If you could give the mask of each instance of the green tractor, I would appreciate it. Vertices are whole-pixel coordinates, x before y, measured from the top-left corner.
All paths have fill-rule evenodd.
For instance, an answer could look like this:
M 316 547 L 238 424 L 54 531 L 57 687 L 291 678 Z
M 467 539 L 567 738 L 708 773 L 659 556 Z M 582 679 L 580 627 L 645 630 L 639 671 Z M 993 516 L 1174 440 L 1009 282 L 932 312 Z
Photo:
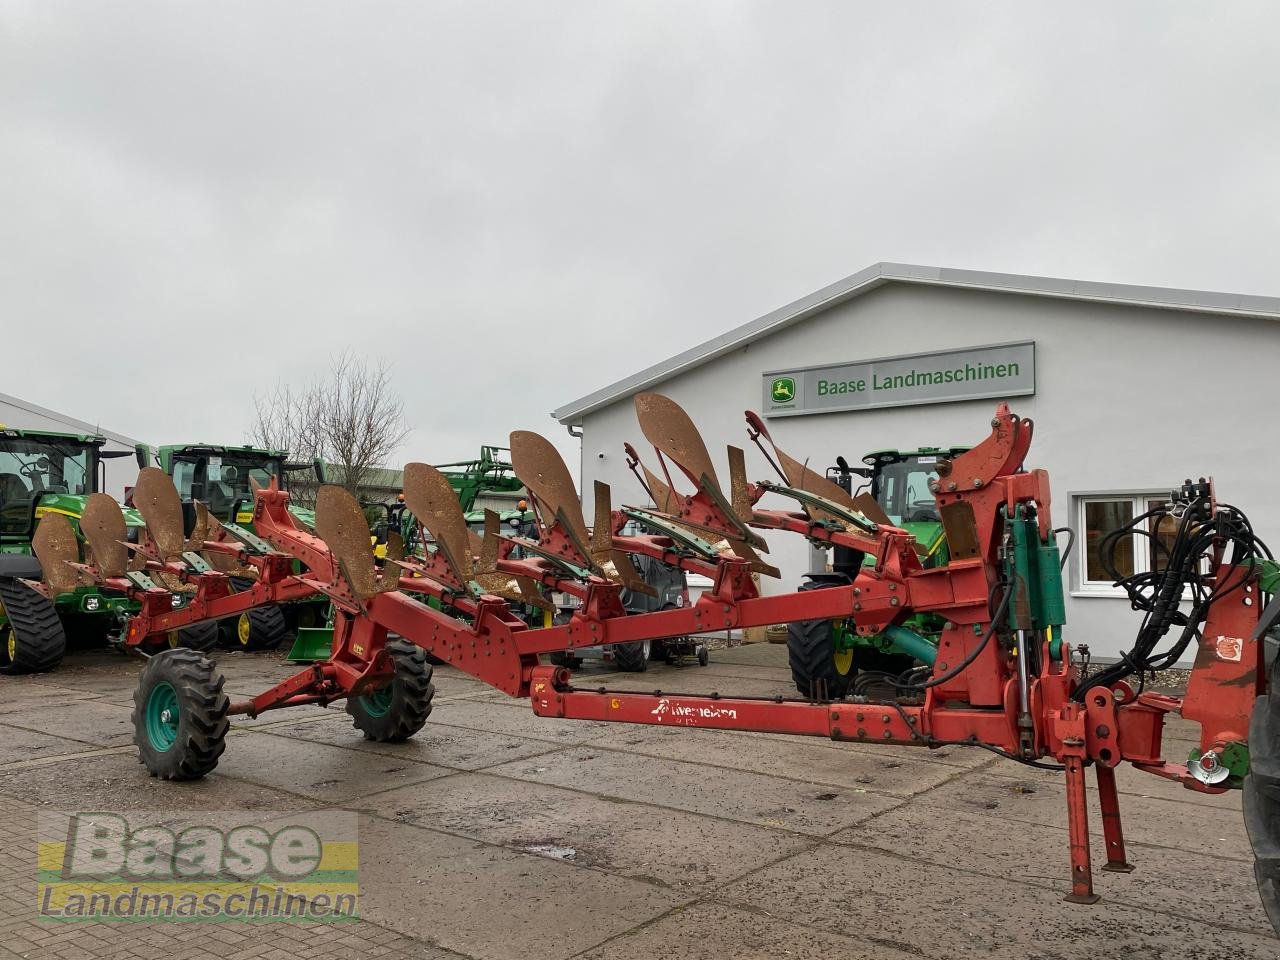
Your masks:
M 49 600 L 20 581 L 42 579 L 42 571 L 32 545 L 38 519 L 48 513 L 64 514 L 82 543 L 79 521 L 89 496 L 103 489 L 106 459 L 128 456 L 126 451 L 104 451 L 105 437 L 15 429 L 0 426 L 0 673 L 12 674 L 49 671 L 62 662 L 69 634 L 75 639 L 107 639 L 137 607 L 119 594 L 101 592 L 96 586 L 80 585 Z M 207 650 L 216 639 L 216 631 L 198 623 L 172 635 L 170 644 Z M 134 510 L 124 509 L 129 540 L 135 541 L 146 524 Z M 183 602 L 180 594 L 174 594 L 175 607 Z
M 308 462 L 290 462 L 286 451 L 216 444 L 163 445 L 154 452 L 154 461 L 172 478 L 184 505 L 184 516 L 189 533 L 194 523 L 194 501 L 203 502 L 214 517 L 235 536 L 246 534 L 253 536 L 254 485 L 266 487 L 274 476 L 285 490 L 290 473 L 313 470 L 319 483 L 325 482 L 324 464 L 318 459 Z M 303 627 L 315 627 L 325 623 L 326 600 L 306 600 L 288 604 L 273 604 L 252 609 L 224 625 L 224 643 L 246 651 L 275 649 L 291 631 Z M 314 530 L 314 510 L 290 504 L 290 514 L 305 528 Z M 153 454 L 148 446 L 139 444 L 136 453 L 140 467 L 151 465 Z M 236 589 L 245 589 L 250 581 L 233 579 Z
M 838 699 L 850 694 L 859 672 L 898 676 L 920 662 L 932 664 L 944 620 L 932 614 L 917 614 L 908 621 L 873 636 L 858 636 L 852 622 L 843 619 L 799 621 L 788 624 L 788 651 L 793 680 L 801 694 Z M 924 447 L 910 451 L 884 450 L 866 454 L 862 467 L 852 467 L 840 456 L 835 467 L 827 469 L 827 478 L 852 494 L 854 475 L 868 481 L 859 489 L 858 504 L 870 519 L 902 528 L 914 536 L 925 568 L 945 566 L 949 559 L 947 539 L 929 482 L 936 478 L 939 459 L 950 459 L 969 449 L 965 447 L 944 448 Z M 851 584 L 861 565 L 873 566 L 876 558 L 842 547 L 832 548 L 831 571 L 807 574 L 800 591 Z

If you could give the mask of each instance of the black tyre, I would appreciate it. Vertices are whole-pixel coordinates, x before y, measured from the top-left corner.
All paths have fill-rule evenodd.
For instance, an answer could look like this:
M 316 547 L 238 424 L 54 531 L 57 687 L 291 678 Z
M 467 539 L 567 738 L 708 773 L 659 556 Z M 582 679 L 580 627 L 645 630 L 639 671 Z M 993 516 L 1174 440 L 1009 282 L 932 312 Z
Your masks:
M 8 620 L 0 626 L 0 674 L 13 674 L 43 672 L 54 669 L 62 660 L 66 649 L 66 638 L 63 625 L 52 602 L 14 578 L 3 576 L 0 580 L 0 603 Z
M 423 727 L 432 709 L 432 700 L 435 690 L 431 681 L 433 670 L 421 648 L 403 639 L 387 641 L 386 649 L 394 661 L 394 676 L 390 684 L 370 694 L 348 698 L 346 710 L 353 718 L 353 724 L 367 739 L 379 742 L 396 742 L 408 739 Z
M 207 652 L 216 646 L 220 638 L 219 622 L 210 620 L 198 622 L 169 632 L 167 636 L 167 641 L 170 648 L 179 648 L 201 652 Z
M 1260 898 L 1276 933 L 1280 936 L 1280 666 L 1272 665 L 1268 694 L 1258 698 L 1252 714 L 1249 733 L 1250 775 L 1245 779 L 1243 791 L 1244 819 L 1255 857 L 1255 872 Z
M 226 643 L 228 647 L 245 651 L 271 650 L 277 648 L 288 636 L 288 628 L 284 612 L 277 603 L 245 610 L 239 617 L 227 619 L 229 638 Z
M 834 700 L 846 697 L 856 673 L 851 656 L 837 658 L 833 640 L 834 634 L 832 620 L 797 621 L 788 624 L 788 660 L 797 690 L 806 697 L 823 697 Z
M 140 761 L 152 776 L 168 780 L 189 780 L 201 778 L 214 769 L 225 747 L 225 739 L 229 726 L 227 715 L 230 700 L 223 691 L 224 681 L 213 662 L 196 651 L 178 648 L 161 652 L 150 658 L 140 677 L 134 696 L 133 722 Z
M 704 667 L 709 665 L 709 649 L 704 645 L 698 647 L 697 654 L 697 658 L 699 665 Z
M 612 645 L 612 650 L 615 664 L 619 670 L 626 672 L 643 672 L 647 670 L 650 653 L 650 641 L 645 640 Z

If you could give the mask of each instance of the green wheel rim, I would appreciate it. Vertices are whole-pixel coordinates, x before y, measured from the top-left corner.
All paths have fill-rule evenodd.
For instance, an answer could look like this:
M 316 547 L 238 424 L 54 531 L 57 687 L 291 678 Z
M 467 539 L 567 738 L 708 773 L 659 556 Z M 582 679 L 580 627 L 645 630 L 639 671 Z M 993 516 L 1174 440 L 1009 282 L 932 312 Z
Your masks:
M 152 688 L 148 698 L 145 710 L 145 722 L 148 738 L 153 748 L 160 752 L 166 752 L 177 741 L 180 716 L 179 700 L 176 691 L 168 681 L 162 681 Z
M 359 698 L 362 706 L 369 715 L 380 717 L 385 715 L 390 711 L 393 697 L 392 690 L 392 683 L 372 693 Z

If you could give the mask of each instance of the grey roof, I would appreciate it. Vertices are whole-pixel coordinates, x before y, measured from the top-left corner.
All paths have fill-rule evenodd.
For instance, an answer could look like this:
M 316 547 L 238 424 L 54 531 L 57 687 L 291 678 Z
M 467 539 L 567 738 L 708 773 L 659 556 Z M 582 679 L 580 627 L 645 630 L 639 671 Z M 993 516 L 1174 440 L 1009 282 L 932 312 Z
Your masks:
M 898 263 L 880 262 L 745 324 L 552 411 L 552 416 L 561 423 L 578 424 L 584 415 L 661 382 L 889 282 L 895 282 L 1001 292 L 1095 302 L 1133 305 L 1173 310 L 1280 319 L 1280 298 L 1029 276 Z
M 100 436 L 120 446 L 135 447 L 138 441 L 113 431 L 106 430 L 97 425 L 52 410 L 11 395 L 0 393 L 0 403 L 16 408 L 43 420 L 47 420 L 59 427 L 66 428 L 61 430 L 50 428 L 54 432 L 73 433 Z

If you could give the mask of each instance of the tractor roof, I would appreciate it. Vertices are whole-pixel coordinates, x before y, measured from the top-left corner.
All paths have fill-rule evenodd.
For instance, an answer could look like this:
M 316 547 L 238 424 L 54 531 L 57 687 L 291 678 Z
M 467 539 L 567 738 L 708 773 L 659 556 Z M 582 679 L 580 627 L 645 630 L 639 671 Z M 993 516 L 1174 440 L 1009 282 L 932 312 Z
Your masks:
M 238 454 L 254 456 L 287 458 L 287 451 L 260 448 L 249 445 L 234 445 L 203 443 L 162 445 L 159 450 L 172 453 Z
M 889 449 L 869 452 L 862 459 L 864 464 L 871 465 L 878 463 L 891 463 L 919 456 L 933 456 L 952 457 L 968 450 L 969 446 L 958 446 L 954 447 L 922 447 L 914 449 L 903 450 Z
M 0 436 L 9 437 L 20 437 L 25 439 L 59 441 L 69 441 L 96 446 L 103 446 L 107 441 L 106 437 L 89 434 L 66 433 L 40 430 L 12 428 L 0 423 Z

